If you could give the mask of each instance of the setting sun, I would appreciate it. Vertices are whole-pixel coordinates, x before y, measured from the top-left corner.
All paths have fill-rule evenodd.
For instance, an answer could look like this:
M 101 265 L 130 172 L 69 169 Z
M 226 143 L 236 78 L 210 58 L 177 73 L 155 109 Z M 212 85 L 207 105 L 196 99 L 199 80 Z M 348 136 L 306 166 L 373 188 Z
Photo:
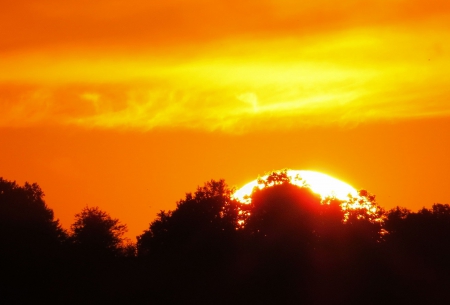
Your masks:
M 324 199 L 328 197 L 334 197 L 340 200 L 348 200 L 350 195 L 353 197 L 358 197 L 358 193 L 355 188 L 344 182 L 325 174 L 318 172 L 306 170 L 287 170 L 287 176 L 289 177 L 292 184 L 300 186 L 307 186 L 315 193 L 320 195 Z M 261 188 L 265 187 L 262 184 L 258 183 L 258 179 L 248 183 L 234 193 L 235 198 L 244 203 L 250 203 L 250 196 L 255 187 Z M 269 175 L 261 177 L 262 182 L 267 179 Z
M 330 200 L 337 199 L 341 208 L 344 213 L 342 221 L 347 222 L 353 214 L 359 219 L 363 218 L 373 222 L 383 223 L 384 221 L 381 215 L 381 210 L 375 201 L 375 197 L 365 190 L 358 191 L 347 183 L 320 172 L 305 170 L 279 170 L 265 175 L 262 177 L 248 183 L 234 193 L 233 197 L 244 204 L 250 204 L 252 199 L 252 194 L 255 188 L 263 189 L 285 181 L 283 177 L 287 178 L 289 183 L 297 186 L 309 188 L 312 192 L 320 196 L 323 204 L 330 204 Z

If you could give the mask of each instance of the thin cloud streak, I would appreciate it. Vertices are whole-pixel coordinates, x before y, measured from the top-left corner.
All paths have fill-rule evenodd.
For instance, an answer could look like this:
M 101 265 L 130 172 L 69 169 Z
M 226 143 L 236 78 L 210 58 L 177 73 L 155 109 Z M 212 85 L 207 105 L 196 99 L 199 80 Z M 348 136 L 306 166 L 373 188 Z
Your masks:
M 11 29 L 0 49 L 0 126 L 23 126 L 49 124 L 76 125 L 89 128 L 128 128 L 140 130 L 159 128 L 180 128 L 242 132 L 257 129 L 301 127 L 328 124 L 354 125 L 365 122 L 450 115 L 449 97 L 450 39 L 448 22 L 444 22 L 450 10 L 448 2 L 396 1 L 370 1 L 363 7 L 356 1 L 343 2 L 338 6 L 330 6 L 328 0 L 316 4 L 301 4 L 286 0 L 281 2 L 263 1 L 258 6 L 221 1 L 215 7 L 208 2 L 171 1 L 167 3 L 136 2 L 134 6 L 121 1 L 90 4 L 88 10 L 82 10 L 79 3 L 58 4 L 49 10 L 48 2 L 26 6 L 20 1 L 7 7 L 18 16 L 31 17 L 29 26 L 18 27 L 18 18 L 6 17 L 2 22 Z M 56 25 L 61 26 L 56 31 L 43 31 Z M 129 26 L 117 21 L 135 20 Z M 150 16 L 167 12 L 154 20 Z M 202 22 L 194 21 L 200 17 L 205 16 Z M 186 24 L 186 30 L 178 32 Z

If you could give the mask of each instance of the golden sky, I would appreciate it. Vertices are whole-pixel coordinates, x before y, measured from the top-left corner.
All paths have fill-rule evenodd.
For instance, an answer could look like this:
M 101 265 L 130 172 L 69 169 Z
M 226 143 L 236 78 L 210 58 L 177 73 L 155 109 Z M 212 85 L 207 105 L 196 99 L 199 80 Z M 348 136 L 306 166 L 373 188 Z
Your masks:
M 16 0 L 3 2 L 0 18 L 0 176 L 12 180 L 38 182 L 47 194 L 47 202 L 66 227 L 73 221 L 73 215 L 86 205 L 98 205 L 129 225 L 131 237 L 139 234 L 161 209 L 173 209 L 176 201 L 206 180 L 224 178 L 232 185 L 239 186 L 270 170 L 284 168 L 319 170 L 377 194 L 381 205 L 389 207 L 399 204 L 415 209 L 437 202 L 450 203 L 449 185 L 450 98 L 450 2 L 441 0 L 339 1 L 320 0 L 301 3 L 289 0 L 237 1 L 176 0 L 156 1 L 131 0 L 95 1 Z

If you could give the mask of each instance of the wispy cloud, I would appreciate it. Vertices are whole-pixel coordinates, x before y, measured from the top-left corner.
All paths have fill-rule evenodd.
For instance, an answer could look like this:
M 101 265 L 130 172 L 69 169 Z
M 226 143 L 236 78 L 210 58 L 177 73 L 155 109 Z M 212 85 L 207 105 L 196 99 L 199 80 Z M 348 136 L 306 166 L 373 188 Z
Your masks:
M 90 128 L 129 128 L 143 130 L 158 128 L 189 128 L 235 132 L 263 128 L 286 128 L 328 124 L 354 125 L 362 122 L 450 115 L 449 97 L 450 39 L 448 21 L 450 5 L 442 1 L 369 1 L 363 6 L 354 1 L 330 5 L 330 1 L 306 4 L 287 0 L 252 3 L 195 1 L 141 2 L 134 0 L 130 3 L 100 1 L 89 5 L 88 11 L 77 2 L 63 4 L 46 1 L 29 6 L 20 0 L 8 7 L 12 13 L 0 21 L 10 31 L 0 45 L 0 126 L 15 126 L 49 124 L 70 124 Z M 20 18 L 31 18 L 27 27 L 19 27 Z

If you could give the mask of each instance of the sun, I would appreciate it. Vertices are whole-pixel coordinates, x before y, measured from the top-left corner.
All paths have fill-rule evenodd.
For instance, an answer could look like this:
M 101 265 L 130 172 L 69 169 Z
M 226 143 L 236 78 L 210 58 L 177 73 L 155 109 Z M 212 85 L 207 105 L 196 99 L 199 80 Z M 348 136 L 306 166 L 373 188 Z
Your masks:
M 318 194 L 322 199 L 322 204 L 330 204 L 330 199 L 337 199 L 344 214 L 344 223 L 348 220 L 353 213 L 359 219 L 363 218 L 375 223 L 383 224 L 384 220 L 382 210 L 375 201 L 375 196 L 371 195 L 365 190 L 358 191 L 350 185 L 342 181 L 320 172 L 305 170 L 281 170 L 275 171 L 260 178 L 250 182 L 239 189 L 233 194 L 233 198 L 245 205 L 251 204 L 251 196 L 255 188 L 261 189 L 265 187 L 269 187 L 287 180 L 292 184 L 302 187 L 307 187 L 314 193 Z
M 354 198 L 358 197 L 358 191 L 350 185 L 342 181 L 325 174 L 319 172 L 306 170 L 287 170 L 286 172 L 292 184 L 300 186 L 305 186 L 311 189 L 311 191 L 319 195 L 324 199 L 328 197 L 333 197 L 343 201 L 348 200 L 350 196 Z M 243 203 L 251 203 L 251 195 L 255 187 L 262 189 L 265 185 L 258 183 L 258 179 L 248 183 L 234 193 L 233 197 Z M 266 175 L 259 179 L 263 181 L 267 179 L 269 175 Z

